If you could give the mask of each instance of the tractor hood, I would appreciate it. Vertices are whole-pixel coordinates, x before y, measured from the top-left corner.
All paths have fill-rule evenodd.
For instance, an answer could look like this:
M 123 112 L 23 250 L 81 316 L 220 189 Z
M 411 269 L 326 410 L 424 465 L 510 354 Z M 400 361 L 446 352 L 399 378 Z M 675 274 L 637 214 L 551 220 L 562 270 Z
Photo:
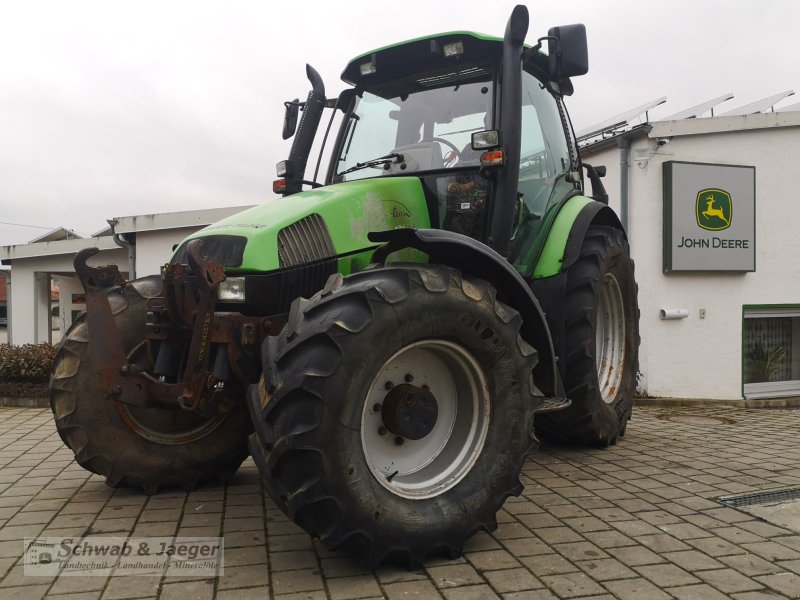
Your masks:
M 185 247 L 190 239 L 204 238 L 203 255 L 220 260 L 227 272 L 266 272 L 316 261 L 355 254 L 376 247 L 367 237 L 370 232 L 409 227 L 430 228 L 430 218 L 420 179 L 413 177 L 385 177 L 344 182 L 272 200 L 232 216 L 192 234 L 181 244 L 173 257 L 173 261 L 184 262 Z

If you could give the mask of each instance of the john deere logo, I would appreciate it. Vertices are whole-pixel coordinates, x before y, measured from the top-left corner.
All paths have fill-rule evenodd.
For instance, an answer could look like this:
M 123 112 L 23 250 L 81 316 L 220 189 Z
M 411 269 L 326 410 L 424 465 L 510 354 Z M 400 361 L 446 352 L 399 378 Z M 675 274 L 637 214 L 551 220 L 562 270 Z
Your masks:
M 725 191 L 717 189 L 705 189 L 698 192 L 696 202 L 696 217 L 698 226 L 705 230 L 718 231 L 731 227 L 733 206 L 731 197 L 729 193 Z

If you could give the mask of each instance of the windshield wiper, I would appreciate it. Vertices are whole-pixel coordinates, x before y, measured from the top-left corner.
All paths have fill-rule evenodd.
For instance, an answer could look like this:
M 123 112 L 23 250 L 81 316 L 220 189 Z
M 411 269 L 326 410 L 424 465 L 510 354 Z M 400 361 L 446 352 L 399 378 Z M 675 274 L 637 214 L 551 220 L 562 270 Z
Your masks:
M 353 166 L 337 174 L 337 176 L 342 176 L 358 170 L 370 167 L 374 167 L 383 164 L 386 168 L 393 160 L 401 164 L 404 160 L 403 155 L 398 153 L 390 153 L 390 154 L 363 162 L 357 163 Z

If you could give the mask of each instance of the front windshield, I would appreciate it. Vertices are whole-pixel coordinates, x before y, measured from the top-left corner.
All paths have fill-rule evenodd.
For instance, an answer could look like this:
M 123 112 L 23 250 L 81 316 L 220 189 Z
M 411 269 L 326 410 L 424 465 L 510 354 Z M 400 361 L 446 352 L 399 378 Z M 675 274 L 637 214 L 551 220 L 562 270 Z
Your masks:
M 491 129 L 492 123 L 493 83 L 488 69 L 479 67 L 461 68 L 456 71 L 439 73 L 362 91 L 357 97 L 355 109 L 347 123 L 347 129 L 336 169 L 336 181 L 353 180 L 387 174 L 395 174 L 474 166 L 479 164 L 480 153 L 471 150 L 471 136 L 473 132 Z

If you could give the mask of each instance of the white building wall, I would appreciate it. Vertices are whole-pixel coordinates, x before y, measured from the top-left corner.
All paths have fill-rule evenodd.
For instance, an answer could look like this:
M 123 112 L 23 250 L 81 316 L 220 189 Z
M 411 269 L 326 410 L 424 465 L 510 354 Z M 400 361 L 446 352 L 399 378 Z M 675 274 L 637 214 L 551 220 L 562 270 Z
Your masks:
M 72 254 L 23 258 L 12 261 L 13 284 L 9 286 L 14 326 L 8 343 L 19 345 L 33 343 L 50 342 L 49 300 L 50 294 L 48 273 L 61 272 L 72 272 Z M 123 268 L 127 261 L 125 250 L 105 250 L 90 261 L 93 266 L 115 262 Z
M 72 276 L 58 275 L 59 301 L 59 325 L 62 336 L 71 325 L 73 320 L 72 315 L 73 311 L 82 311 L 86 309 L 85 302 L 74 303 L 75 295 L 84 295 L 84 290 L 77 276 Z
M 93 265 L 117 264 L 124 277 L 128 276 L 128 250 L 117 246 L 109 235 L 94 238 L 57 240 L 12 246 L 0 246 L 0 259 L 11 266 L 13 285 L 9 286 L 9 313 L 14 325 L 9 323 L 9 343 L 18 344 L 50 341 L 48 274 L 57 274 L 61 277 L 75 276 L 72 262 L 76 253 L 83 248 L 96 246 L 101 249 L 100 254 L 90 259 L 89 263 Z M 159 273 L 162 265 L 169 261 L 173 253 L 172 248 L 190 234 L 203 227 L 251 207 L 239 206 L 115 218 L 117 234 L 136 234 L 136 273 L 140 277 Z M 62 325 L 67 327 L 72 307 L 63 302 L 60 306 Z M 65 279 L 65 287 L 69 288 L 70 301 L 77 281 Z
M 786 127 L 694 135 L 676 135 L 640 168 L 633 160 L 637 148 L 655 150 L 659 128 L 657 123 L 650 136 L 632 141 L 629 186 L 629 216 L 628 231 L 639 290 L 641 345 L 640 352 L 641 390 L 653 396 L 737 399 L 742 397 L 742 311 L 745 304 L 800 304 L 800 238 L 795 234 L 796 223 L 800 222 L 800 200 L 794 188 L 796 150 L 800 141 L 800 127 Z M 751 273 L 662 273 L 663 217 L 662 163 L 669 160 L 756 166 L 756 271 Z M 585 160 L 594 165 L 607 165 L 608 173 L 605 182 L 614 208 L 619 210 L 619 148 L 612 147 L 595 154 L 586 155 Z M 690 313 L 686 320 L 660 321 L 660 308 L 686 308 Z M 700 308 L 706 309 L 706 319 L 699 318 Z
M 161 267 L 169 261 L 173 253 L 173 247 L 188 236 L 202 227 L 187 227 L 185 228 L 138 232 L 136 236 L 136 274 L 137 278 L 160 273 Z

